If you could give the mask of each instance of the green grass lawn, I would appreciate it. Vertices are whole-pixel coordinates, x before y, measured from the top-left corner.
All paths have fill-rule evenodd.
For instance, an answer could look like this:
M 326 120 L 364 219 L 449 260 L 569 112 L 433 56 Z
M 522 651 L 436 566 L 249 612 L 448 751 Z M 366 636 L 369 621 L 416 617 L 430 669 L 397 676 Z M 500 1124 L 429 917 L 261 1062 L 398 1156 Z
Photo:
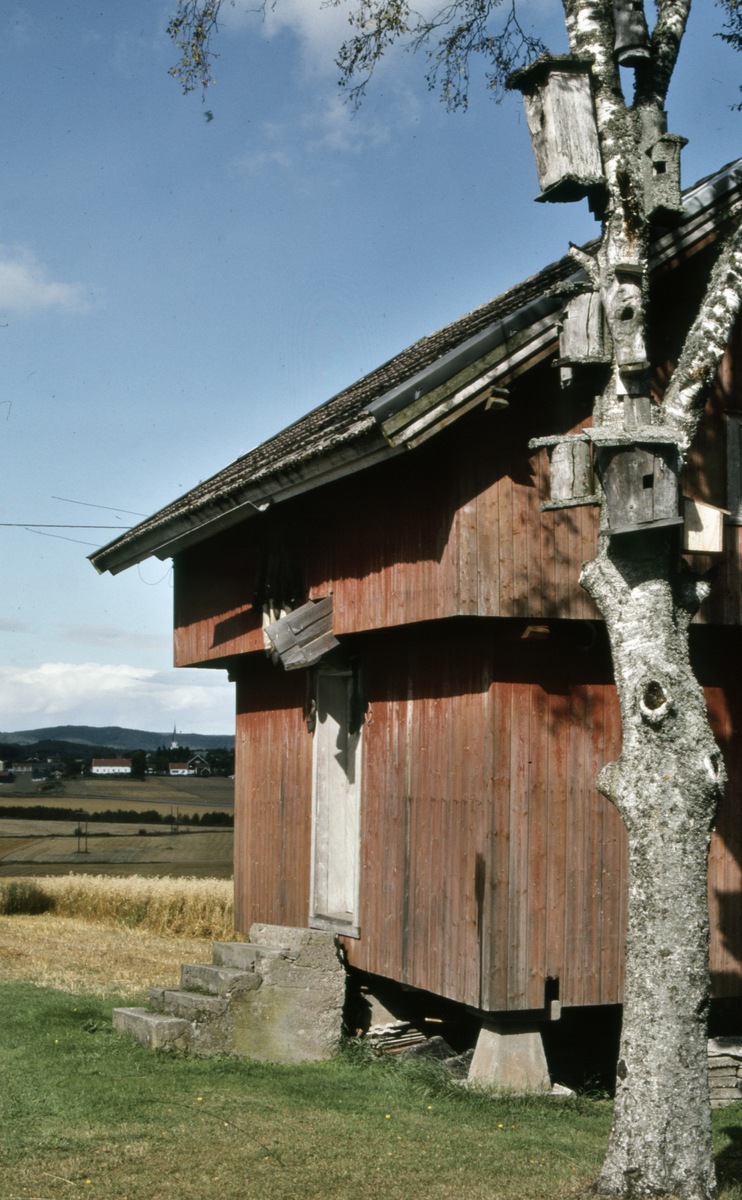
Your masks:
M 438 1068 L 346 1054 L 323 1064 L 285 1067 L 226 1059 L 198 1060 L 153 1053 L 111 1033 L 109 1003 L 21 983 L 0 984 L 0 1195 L 5 1200 L 47 1200 L 84 1195 L 99 1200 L 228 1200 L 232 1198 L 352 1200 L 434 1200 L 445 1197 L 478 1200 L 537 1200 L 577 1194 L 596 1175 L 610 1122 L 610 1103 L 599 1099 L 507 1101 L 468 1094 L 447 1082 Z M 721 1188 L 723 1198 L 737 1196 L 742 1163 L 740 1107 L 716 1113 L 722 1168 L 731 1184 Z

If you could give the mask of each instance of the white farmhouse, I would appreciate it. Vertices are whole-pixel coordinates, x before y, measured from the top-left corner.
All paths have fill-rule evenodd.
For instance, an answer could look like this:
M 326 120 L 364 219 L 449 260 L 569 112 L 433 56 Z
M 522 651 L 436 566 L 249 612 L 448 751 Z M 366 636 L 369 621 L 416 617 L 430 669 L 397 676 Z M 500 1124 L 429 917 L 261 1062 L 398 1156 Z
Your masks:
M 169 774 L 172 776 L 176 775 L 181 776 L 188 776 L 196 774 L 196 769 L 188 763 L 183 762 L 169 763 Z
M 92 759 L 92 774 L 97 775 L 131 775 L 131 758 L 109 758 L 107 759 Z

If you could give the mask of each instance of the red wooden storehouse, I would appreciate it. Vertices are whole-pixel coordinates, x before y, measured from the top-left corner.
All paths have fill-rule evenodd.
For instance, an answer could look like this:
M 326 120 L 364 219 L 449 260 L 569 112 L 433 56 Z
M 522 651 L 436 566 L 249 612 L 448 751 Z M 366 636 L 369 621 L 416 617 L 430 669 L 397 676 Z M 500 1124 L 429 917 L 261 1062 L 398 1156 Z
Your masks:
M 589 506 L 540 511 L 549 494 L 549 453 L 528 450 L 529 439 L 589 427 L 599 364 L 574 370 L 571 386 L 560 387 L 559 332 L 564 303 L 557 286 L 576 276 L 575 260 L 567 257 L 410 348 L 90 557 L 98 570 L 116 573 L 152 555 L 175 562 L 175 665 L 227 669 L 236 684 L 235 925 L 245 931 L 254 922 L 333 929 L 340 935 L 350 967 L 467 1005 L 478 1013 L 545 1015 L 556 997 L 564 1007 L 618 1004 L 622 998 L 626 849 L 622 820 L 594 788 L 599 769 L 620 752 L 620 720 L 604 626 L 578 581 L 580 563 L 595 554 L 597 508 Z M 740 586 L 742 347 L 738 337 L 728 349 L 683 481 L 683 492 L 729 511 L 716 587 L 692 630 L 692 654 L 731 777 L 712 844 L 709 879 L 712 926 L 711 965 L 715 997 L 742 996 L 742 670 L 742 590 Z M 742 161 L 684 192 L 685 215 L 676 229 L 654 231 L 650 346 L 657 389 L 661 390 L 702 296 L 719 241 L 742 206 Z

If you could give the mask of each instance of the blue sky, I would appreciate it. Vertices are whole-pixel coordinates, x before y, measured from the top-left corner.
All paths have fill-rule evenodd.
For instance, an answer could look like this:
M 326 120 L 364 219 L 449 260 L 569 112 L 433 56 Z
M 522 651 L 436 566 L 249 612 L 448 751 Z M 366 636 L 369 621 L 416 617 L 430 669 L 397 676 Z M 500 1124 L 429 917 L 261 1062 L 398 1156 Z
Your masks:
M 165 33 L 171 6 L 166 0 L 128 0 L 127 5 L 36 0 L 7 7 L 1 46 L 0 295 L 0 519 L 40 529 L 0 527 L 0 729 L 7 731 L 68 722 L 231 732 L 234 690 L 221 672 L 172 671 L 172 592 L 169 566 L 153 559 L 116 577 L 98 577 L 85 556 L 114 535 L 114 530 L 46 529 L 41 524 L 127 525 L 154 511 L 408 345 L 522 279 L 598 231 L 585 205 L 533 205 L 538 186 L 519 96 L 495 105 L 475 79 L 469 112 L 451 115 L 425 87 L 423 59 L 397 53 L 377 71 L 366 102 L 355 117 L 339 98 L 333 56 L 347 28 L 344 8 L 322 8 L 318 0 L 279 0 L 263 22 L 244 0 L 225 9 L 213 84 L 206 97 L 184 95 L 167 72 L 176 55 Z M 716 6 L 696 0 L 669 101 L 669 129 L 691 139 L 682 156 L 685 185 L 742 155 L 742 115 L 733 111 L 742 78 L 742 61 L 713 35 L 721 20 Z M 558 0 L 526 0 L 522 14 L 556 53 L 567 48 Z

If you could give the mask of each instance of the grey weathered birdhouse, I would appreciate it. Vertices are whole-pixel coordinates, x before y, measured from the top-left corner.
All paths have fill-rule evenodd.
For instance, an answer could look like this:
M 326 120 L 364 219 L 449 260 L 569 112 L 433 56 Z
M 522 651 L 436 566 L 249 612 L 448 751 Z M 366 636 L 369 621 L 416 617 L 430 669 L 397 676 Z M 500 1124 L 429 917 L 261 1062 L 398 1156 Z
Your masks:
M 606 289 L 606 315 L 614 346 L 616 364 L 622 374 L 635 374 L 646 369 L 649 365 L 647 356 L 644 327 L 642 297 L 642 268 L 634 263 L 616 264 L 614 278 Z
M 610 530 L 613 535 L 684 523 L 679 506 L 679 474 L 680 460 L 677 444 L 611 444 L 604 440 L 596 453 L 596 464 L 605 496 Z
M 540 505 L 541 511 L 545 511 L 600 503 L 600 497 L 595 491 L 590 440 L 586 433 L 568 435 L 557 435 L 533 439 L 529 443 L 529 449 L 548 448 L 550 462 L 550 499 Z
M 560 325 L 559 338 L 559 356 L 556 364 L 559 368 L 562 387 L 571 383 L 573 366 L 608 364 L 612 361 L 610 353 L 606 353 L 604 329 L 604 312 L 599 293 L 591 291 L 585 291 L 567 300 Z
M 680 153 L 683 146 L 687 144 L 687 139 L 680 136 L 664 133 L 644 151 L 644 181 L 645 211 L 648 219 L 655 224 L 668 225 L 676 224 L 683 213 L 680 186 Z
M 553 56 L 546 54 L 529 66 L 513 73 L 507 80 L 507 87 L 522 91 L 542 195 L 536 198 L 541 201 L 569 202 L 588 197 L 592 211 L 601 211 L 604 205 L 605 185 L 590 79 L 590 62 L 568 56 Z
M 650 58 L 650 39 L 642 0 L 613 0 L 615 36 L 614 51 L 619 65 L 626 67 L 637 67 Z

